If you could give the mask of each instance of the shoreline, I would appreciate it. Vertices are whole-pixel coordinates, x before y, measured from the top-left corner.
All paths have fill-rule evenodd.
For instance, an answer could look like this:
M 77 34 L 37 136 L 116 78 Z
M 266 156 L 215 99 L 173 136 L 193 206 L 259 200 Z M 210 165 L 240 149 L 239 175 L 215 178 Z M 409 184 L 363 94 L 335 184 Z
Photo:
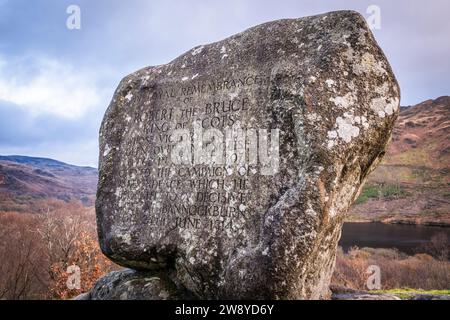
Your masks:
M 437 227 L 446 228 L 450 228 L 450 222 L 444 221 L 424 221 L 417 219 L 394 218 L 378 219 L 380 220 L 374 219 L 370 219 L 358 218 L 352 219 L 346 219 L 343 223 L 379 223 L 395 225 L 401 225 L 420 226 Z

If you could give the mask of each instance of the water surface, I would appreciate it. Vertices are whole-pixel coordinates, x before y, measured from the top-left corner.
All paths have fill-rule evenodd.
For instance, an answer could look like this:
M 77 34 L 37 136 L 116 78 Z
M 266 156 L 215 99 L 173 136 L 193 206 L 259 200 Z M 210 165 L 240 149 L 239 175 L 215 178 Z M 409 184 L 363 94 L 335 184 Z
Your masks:
M 418 248 L 430 240 L 431 237 L 439 233 L 445 233 L 450 241 L 450 228 L 426 226 L 403 225 L 376 223 L 345 223 L 343 227 L 341 239 L 339 245 L 347 252 L 351 246 L 378 248 L 396 248 L 403 252 L 410 254 L 416 253 Z

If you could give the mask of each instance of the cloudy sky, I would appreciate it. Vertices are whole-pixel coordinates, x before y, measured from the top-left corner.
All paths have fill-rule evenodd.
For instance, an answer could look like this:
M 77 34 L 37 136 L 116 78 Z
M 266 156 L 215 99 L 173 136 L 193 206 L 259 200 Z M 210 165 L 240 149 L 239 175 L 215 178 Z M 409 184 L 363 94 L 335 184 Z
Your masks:
M 402 88 L 402 105 L 412 105 L 428 99 L 450 94 L 450 1 L 446 0 L 386 0 L 335 0 L 249 1 L 241 0 L 221 1 L 205 0 L 201 1 L 109 0 L 0 0 L 0 155 L 15 154 L 49 157 L 75 164 L 97 166 L 98 131 L 103 114 L 120 79 L 130 73 L 145 66 L 167 63 L 194 46 L 219 40 L 259 23 L 282 18 L 294 18 L 341 9 L 354 9 L 369 18 L 368 7 L 375 4 L 381 11 L 381 29 L 372 30 L 391 63 Z M 70 30 L 66 27 L 67 9 L 71 5 L 78 5 L 81 10 L 81 30 Z

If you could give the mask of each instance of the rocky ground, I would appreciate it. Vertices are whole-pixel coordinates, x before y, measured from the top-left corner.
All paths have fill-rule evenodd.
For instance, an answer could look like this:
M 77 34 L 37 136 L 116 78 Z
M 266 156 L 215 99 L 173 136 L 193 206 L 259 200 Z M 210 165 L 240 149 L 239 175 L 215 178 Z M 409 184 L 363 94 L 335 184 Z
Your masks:
M 74 300 L 163 300 L 192 299 L 186 292 L 181 296 L 175 293 L 175 285 L 169 280 L 154 274 L 136 272 L 131 270 L 114 271 L 100 280 L 91 291 L 77 296 Z M 331 300 L 450 300 L 450 292 L 446 291 L 432 291 L 408 290 L 372 291 L 356 290 L 348 288 L 336 286 L 330 288 L 332 293 Z
M 391 291 L 382 292 L 384 291 L 372 291 L 354 290 L 346 288 L 340 287 L 332 287 L 332 300 L 450 300 L 450 294 L 429 293 L 417 291 L 401 291 L 403 290 L 389 292 Z

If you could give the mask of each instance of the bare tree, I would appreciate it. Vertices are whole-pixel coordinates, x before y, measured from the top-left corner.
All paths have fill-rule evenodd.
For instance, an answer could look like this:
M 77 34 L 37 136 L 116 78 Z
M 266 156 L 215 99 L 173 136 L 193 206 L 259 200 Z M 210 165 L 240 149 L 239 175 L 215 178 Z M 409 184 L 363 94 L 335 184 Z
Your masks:
M 0 251 L 0 258 L 2 262 L 0 266 L 0 298 L 5 299 L 22 299 L 39 298 L 38 292 L 44 291 L 44 288 L 39 280 L 42 274 L 42 251 L 40 247 L 39 239 L 33 230 L 37 224 L 37 219 L 31 215 L 8 213 L 0 215 L 2 229 L 0 236 L 1 240 Z

